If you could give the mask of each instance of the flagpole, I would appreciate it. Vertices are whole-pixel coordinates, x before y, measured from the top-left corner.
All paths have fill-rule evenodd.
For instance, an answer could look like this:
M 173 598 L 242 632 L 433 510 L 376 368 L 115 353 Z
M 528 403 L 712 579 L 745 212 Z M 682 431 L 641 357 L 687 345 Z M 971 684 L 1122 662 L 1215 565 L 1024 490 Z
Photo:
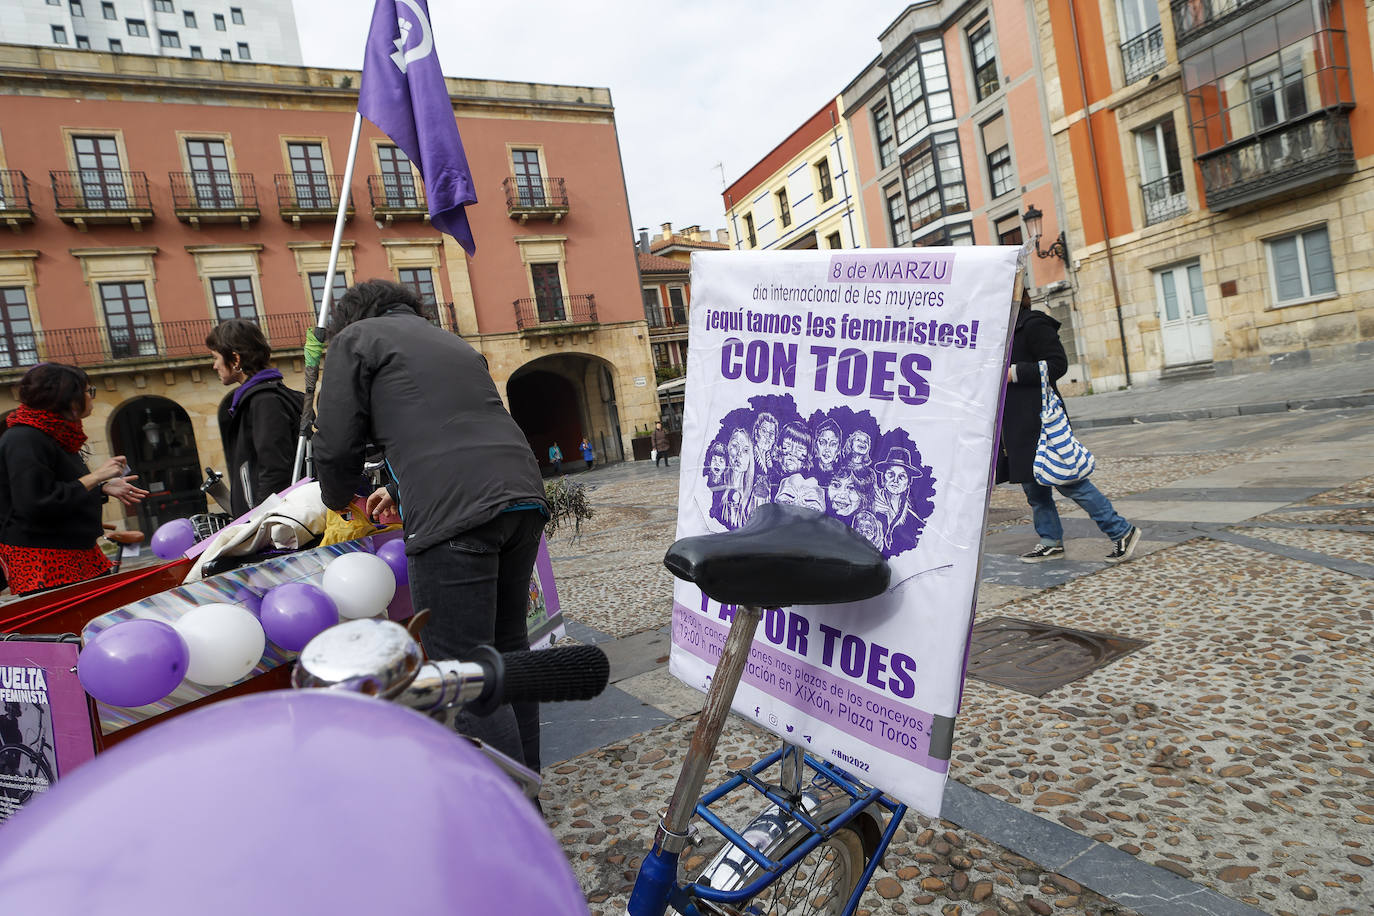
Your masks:
M 343 231 L 346 222 L 351 186 L 362 122 L 362 114 L 356 111 L 351 136 L 331 247 L 317 319 L 316 328 L 325 329 L 327 324 Z M 299 481 L 303 477 L 306 442 L 309 438 L 309 430 L 315 418 L 314 401 L 318 372 L 318 359 L 313 366 L 307 354 L 305 374 L 306 378 L 305 405 L 293 468 L 292 480 Z M 323 335 L 319 335 L 318 342 L 323 343 Z

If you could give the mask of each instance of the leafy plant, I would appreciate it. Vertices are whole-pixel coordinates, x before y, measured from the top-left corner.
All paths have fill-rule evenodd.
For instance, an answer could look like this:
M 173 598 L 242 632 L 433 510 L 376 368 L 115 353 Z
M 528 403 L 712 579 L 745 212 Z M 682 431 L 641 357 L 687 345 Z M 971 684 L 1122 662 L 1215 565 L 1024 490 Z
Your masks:
M 561 477 L 556 480 L 545 481 L 546 498 L 549 504 L 551 516 L 545 528 L 546 535 L 551 538 L 557 529 L 571 520 L 574 527 L 573 538 L 579 536 L 581 521 L 592 519 L 594 512 L 588 497 L 586 487 L 582 484 L 570 481 L 565 477 Z

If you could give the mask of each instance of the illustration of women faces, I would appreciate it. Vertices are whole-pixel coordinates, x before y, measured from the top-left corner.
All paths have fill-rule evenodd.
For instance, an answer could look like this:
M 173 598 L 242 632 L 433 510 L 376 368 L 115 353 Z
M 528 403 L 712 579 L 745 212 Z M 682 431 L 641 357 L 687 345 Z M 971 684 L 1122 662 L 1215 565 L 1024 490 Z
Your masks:
M 809 470 L 810 465 L 811 437 L 808 430 L 803 424 L 793 422 L 783 428 L 779 462 L 782 476 L 788 476 Z
M 731 434 L 727 444 L 727 453 L 729 467 L 727 485 L 721 504 L 720 521 L 731 529 L 739 528 L 752 512 L 752 502 L 755 474 L 753 443 L 749 434 L 744 428 L 737 428 Z
M 713 442 L 707 451 L 706 466 L 707 486 L 714 491 L 723 488 L 726 484 L 727 460 L 725 446 L 719 442 Z
M 874 485 L 874 476 L 871 471 L 863 471 L 850 468 L 843 468 L 832 477 L 827 490 L 830 514 L 847 521 L 858 511 L 868 509 L 871 504 L 871 496 Z
M 910 496 L 912 481 L 923 477 L 924 473 L 919 464 L 919 458 L 914 464 L 909 449 L 899 447 L 890 449 L 887 458 L 876 466 L 881 475 L 880 485 L 875 496 L 874 510 L 883 520 L 887 534 L 887 546 L 901 551 L 913 547 L 925 523 L 912 507 Z
M 825 491 L 813 478 L 809 478 L 800 473 L 795 473 L 783 479 L 779 486 L 775 502 L 795 504 L 824 513 L 826 504 Z
M 841 449 L 841 438 L 838 426 L 832 421 L 827 420 L 820 426 L 815 435 L 816 466 L 818 470 L 829 474 L 835 470 Z
M 853 514 L 851 525 L 853 529 L 880 550 L 884 550 L 886 546 L 886 535 L 883 523 L 872 511 L 860 510 Z
M 770 413 L 764 412 L 759 414 L 753 425 L 754 460 L 758 479 L 771 485 L 776 482 L 773 480 L 776 464 L 776 447 L 778 436 L 778 420 Z
M 861 431 L 854 431 L 845 442 L 843 452 L 843 464 L 847 467 L 858 470 L 870 468 L 872 464 L 872 440 L 868 433 Z

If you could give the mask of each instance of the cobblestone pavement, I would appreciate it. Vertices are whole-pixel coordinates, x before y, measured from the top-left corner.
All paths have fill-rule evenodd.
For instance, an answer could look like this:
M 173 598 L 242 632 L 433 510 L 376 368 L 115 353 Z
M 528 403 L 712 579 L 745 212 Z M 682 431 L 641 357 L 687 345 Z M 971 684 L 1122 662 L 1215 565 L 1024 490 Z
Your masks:
M 1239 417 L 1233 447 L 1217 447 L 1228 431 L 1197 438 L 1189 424 L 1153 424 L 1156 448 L 1142 449 L 1138 430 L 1092 430 L 1085 438 L 1102 460 L 1095 480 L 1103 491 L 1141 509 L 1148 550 L 1129 564 L 1076 563 L 1074 575 L 1009 584 L 990 575 L 980 589 L 980 611 L 1144 640 L 1143 648 L 1039 698 L 970 678 L 955 735 L 950 787 L 994 805 L 998 815 L 976 828 L 946 793 L 945 821 L 910 815 L 862 902 L 862 912 L 877 914 L 1086 914 L 1259 912 L 1305 916 L 1374 913 L 1374 700 L 1374 659 L 1369 635 L 1374 618 L 1374 479 L 1368 431 L 1340 465 L 1364 469 L 1340 479 L 1282 476 L 1311 460 L 1279 426 L 1250 427 Z M 544 808 L 597 914 L 622 914 L 630 885 L 671 788 L 702 698 L 657 667 L 615 685 L 671 718 L 666 724 L 545 768 Z M 560 532 L 551 544 L 560 598 L 569 619 L 616 640 L 663 628 L 670 620 L 671 579 L 660 563 L 676 527 L 677 472 L 640 464 L 600 469 L 582 476 L 598 514 L 575 539 Z M 1116 877 L 1084 880 L 1081 866 L 1055 851 L 1063 837 L 1110 852 L 1121 875 L 1166 876 L 1174 890 L 1135 896 Z M 988 543 L 1024 544 L 1033 538 L 1020 488 L 1001 487 L 993 494 Z M 733 718 L 707 785 L 772 749 L 776 739 Z M 1078 547 L 1071 508 L 1064 507 L 1070 555 L 1100 556 L 1101 540 Z M 1159 509 L 1191 503 L 1217 510 L 1188 523 Z M 712 849 L 706 842 L 684 860 L 697 868 Z M 987 569 L 1011 547 L 990 545 Z M 1025 838 L 998 825 L 1031 823 Z M 1094 533 L 1080 513 L 1078 535 Z M 1340 441 L 1328 419 L 1321 434 Z

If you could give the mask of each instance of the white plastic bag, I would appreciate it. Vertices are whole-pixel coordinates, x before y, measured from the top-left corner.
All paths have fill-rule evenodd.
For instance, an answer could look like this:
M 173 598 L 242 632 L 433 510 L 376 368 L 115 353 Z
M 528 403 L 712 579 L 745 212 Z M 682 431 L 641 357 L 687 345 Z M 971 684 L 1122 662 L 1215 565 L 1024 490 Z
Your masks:
M 658 454 L 656 449 L 652 449 L 650 454 L 651 460 L 657 460 L 657 456 Z

